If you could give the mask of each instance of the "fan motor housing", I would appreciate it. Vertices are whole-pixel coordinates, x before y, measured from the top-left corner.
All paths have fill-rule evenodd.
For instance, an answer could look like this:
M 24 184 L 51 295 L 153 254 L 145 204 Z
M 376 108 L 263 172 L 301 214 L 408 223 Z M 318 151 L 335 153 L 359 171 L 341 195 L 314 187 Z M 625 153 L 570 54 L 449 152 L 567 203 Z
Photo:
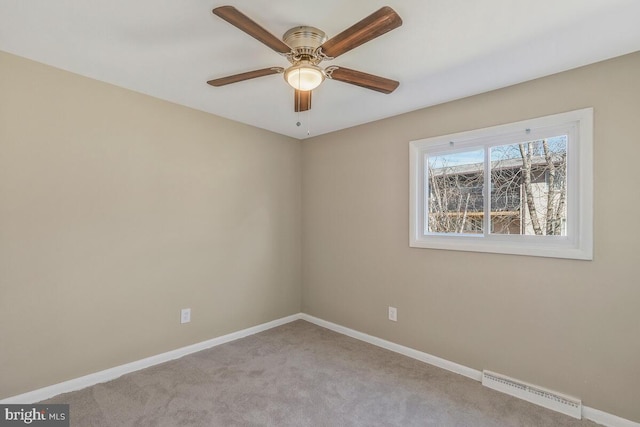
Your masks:
M 327 35 L 321 30 L 317 28 L 309 26 L 297 26 L 289 30 L 284 34 L 283 39 L 284 43 L 291 47 L 295 54 L 292 62 L 302 59 L 307 59 L 313 61 L 317 59 L 315 51 L 320 46 L 328 39 Z

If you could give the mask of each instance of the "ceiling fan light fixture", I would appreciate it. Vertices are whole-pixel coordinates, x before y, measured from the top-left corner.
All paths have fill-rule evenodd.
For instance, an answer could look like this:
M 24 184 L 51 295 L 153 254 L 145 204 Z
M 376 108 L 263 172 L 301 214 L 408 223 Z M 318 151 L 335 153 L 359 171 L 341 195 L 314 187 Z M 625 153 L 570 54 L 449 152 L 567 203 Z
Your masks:
M 295 89 L 294 98 L 294 112 L 306 111 L 311 108 L 311 93 L 327 78 L 358 86 L 383 93 L 391 93 L 398 87 L 399 82 L 359 71 L 336 66 L 324 68 L 318 66 L 322 61 L 331 60 L 402 25 L 402 20 L 392 8 L 385 6 L 376 11 L 335 36 L 329 39 L 325 33 L 317 28 L 308 26 L 297 26 L 288 30 L 281 40 L 247 16 L 231 5 L 217 7 L 211 12 L 286 58 L 291 64 L 290 68 L 272 67 L 236 74 L 207 81 L 209 85 L 216 87 L 269 75 L 282 73 L 286 82 Z
M 284 75 L 285 81 L 292 87 L 297 90 L 308 91 L 315 89 L 325 80 L 325 74 L 322 68 L 307 62 L 303 62 L 292 66 L 285 70 Z

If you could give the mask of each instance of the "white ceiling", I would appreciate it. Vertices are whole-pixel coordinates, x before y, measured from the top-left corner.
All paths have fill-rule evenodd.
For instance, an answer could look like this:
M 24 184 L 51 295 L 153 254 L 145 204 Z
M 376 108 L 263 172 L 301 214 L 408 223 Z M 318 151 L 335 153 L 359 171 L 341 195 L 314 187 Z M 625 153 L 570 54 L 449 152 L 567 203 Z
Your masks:
M 8 52 L 116 85 L 296 138 L 318 135 L 498 88 L 640 50 L 640 0 L 416 0 L 274 0 L 267 2 L 251 0 L 95 0 L 0 0 L 0 50 Z M 216 88 L 205 84 L 209 79 L 272 66 L 287 67 L 288 61 L 270 49 L 211 13 L 212 8 L 230 3 L 278 37 L 293 26 L 312 25 L 323 30 L 331 37 L 383 6 L 391 6 L 403 19 L 402 26 L 323 65 L 339 65 L 401 81 L 395 93 L 387 95 L 335 81 L 327 81 L 314 91 L 312 109 L 304 113 L 293 113 L 293 91 L 278 74 Z

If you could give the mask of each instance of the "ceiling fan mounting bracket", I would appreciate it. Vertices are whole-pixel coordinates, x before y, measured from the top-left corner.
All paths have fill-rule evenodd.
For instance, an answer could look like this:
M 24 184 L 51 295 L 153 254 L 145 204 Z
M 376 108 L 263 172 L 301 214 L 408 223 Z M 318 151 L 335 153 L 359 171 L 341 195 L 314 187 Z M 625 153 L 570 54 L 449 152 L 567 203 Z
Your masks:
M 303 60 L 309 61 L 315 65 L 327 58 L 317 54 L 318 49 L 328 38 L 326 34 L 321 30 L 317 28 L 309 26 L 298 26 L 292 28 L 285 33 L 282 39 L 284 43 L 291 47 L 292 50 L 290 54 L 286 55 L 291 63 L 297 63 Z

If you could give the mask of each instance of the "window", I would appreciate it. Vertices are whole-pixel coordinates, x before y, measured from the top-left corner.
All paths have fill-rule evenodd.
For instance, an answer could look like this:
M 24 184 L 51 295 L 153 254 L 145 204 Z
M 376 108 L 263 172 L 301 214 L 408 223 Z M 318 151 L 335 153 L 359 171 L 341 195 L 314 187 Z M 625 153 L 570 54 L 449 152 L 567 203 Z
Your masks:
M 589 108 L 510 124 L 410 142 L 411 194 L 410 246 L 415 247 L 580 259 L 592 259 L 592 193 L 593 109 Z

